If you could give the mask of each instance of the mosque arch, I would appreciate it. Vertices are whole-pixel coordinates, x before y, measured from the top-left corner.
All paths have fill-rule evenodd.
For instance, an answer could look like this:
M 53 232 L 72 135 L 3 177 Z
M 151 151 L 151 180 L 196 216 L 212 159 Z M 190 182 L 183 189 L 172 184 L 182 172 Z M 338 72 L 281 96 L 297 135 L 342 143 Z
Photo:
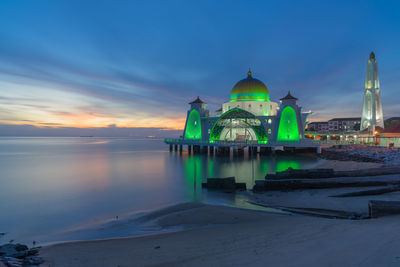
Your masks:
M 195 140 L 200 140 L 202 139 L 201 126 L 201 120 L 199 112 L 195 109 L 194 109 L 192 110 L 191 110 L 188 117 L 186 126 L 185 131 L 184 139 Z
M 234 108 L 222 114 L 218 121 L 214 125 L 210 133 L 210 141 L 224 140 L 225 140 L 226 136 L 221 135 L 221 134 L 231 131 L 232 134 L 232 127 L 235 126 L 242 129 L 244 131 L 244 135 L 248 134 L 246 140 L 250 140 L 266 142 L 268 141 L 267 134 L 263 125 L 259 119 L 257 119 L 255 115 L 249 112 L 239 108 Z M 233 138 L 232 137 L 228 140 L 238 140 Z
M 299 141 L 300 138 L 299 133 L 297 118 L 297 116 L 295 111 L 292 106 L 287 106 L 282 110 L 279 125 L 277 137 L 277 141 Z

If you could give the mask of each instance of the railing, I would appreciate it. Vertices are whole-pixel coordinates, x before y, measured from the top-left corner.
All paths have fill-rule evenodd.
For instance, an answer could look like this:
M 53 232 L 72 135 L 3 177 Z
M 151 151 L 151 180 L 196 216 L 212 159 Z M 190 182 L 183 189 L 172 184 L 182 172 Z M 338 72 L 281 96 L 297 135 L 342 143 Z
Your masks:
M 224 146 L 222 145 L 231 146 L 252 146 L 250 145 L 259 146 L 300 146 L 307 147 L 305 146 L 314 147 L 321 145 L 319 141 L 308 139 L 302 139 L 298 141 L 287 141 L 273 142 L 246 140 L 241 141 L 235 140 L 236 141 L 222 140 L 209 141 L 199 140 L 193 140 L 181 139 L 183 138 L 177 139 L 167 138 L 163 141 L 168 144 L 187 145 L 211 145 Z

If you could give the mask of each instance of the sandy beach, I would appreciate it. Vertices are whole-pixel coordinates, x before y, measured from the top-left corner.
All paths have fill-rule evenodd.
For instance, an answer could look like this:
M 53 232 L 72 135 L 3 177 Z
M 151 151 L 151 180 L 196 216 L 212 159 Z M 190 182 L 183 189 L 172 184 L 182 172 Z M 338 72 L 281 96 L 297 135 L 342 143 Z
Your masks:
M 253 265 L 252 266 L 395 266 L 400 265 L 400 254 L 397 248 L 400 244 L 400 236 L 396 231 L 400 226 L 400 216 L 395 216 L 356 221 L 350 220 L 328 219 L 295 215 L 276 214 L 257 211 L 193 203 L 186 203 L 166 212 L 159 211 L 151 216 L 160 226 L 167 227 L 186 225 L 193 229 L 163 234 L 139 237 L 65 243 L 44 247 L 39 254 L 47 261 L 44 266 L 233 266 Z
M 151 212 L 129 222 L 151 225 L 158 229 L 162 229 L 164 233 L 141 236 L 90 241 L 79 241 L 50 245 L 42 248 L 40 254 L 46 261 L 45 266 L 241 266 L 245 265 L 262 266 L 398 266 L 400 262 L 400 254 L 396 248 L 400 245 L 400 235 L 396 233 L 400 226 L 400 216 L 392 216 L 365 220 L 331 219 L 286 213 L 270 212 L 211 205 L 195 202 L 189 202 L 172 206 Z M 368 213 L 368 200 L 400 200 L 400 192 L 394 192 L 382 195 L 345 198 L 333 198 L 332 195 L 362 190 L 366 188 L 332 188 L 334 189 L 298 190 L 286 192 L 277 191 L 254 194 L 249 192 L 244 192 L 250 202 L 271 207 L 295 207 L 343 210 L 349 212 Z M 378 163 L 331 161 L 321 161 L 317 168 L 333 168 L 337 170 L 350 170 L 381 167 Z M 397 174 L 384 176 L 334 178 L 330 179 L 377 180 L 396 181 L 400 179 Z

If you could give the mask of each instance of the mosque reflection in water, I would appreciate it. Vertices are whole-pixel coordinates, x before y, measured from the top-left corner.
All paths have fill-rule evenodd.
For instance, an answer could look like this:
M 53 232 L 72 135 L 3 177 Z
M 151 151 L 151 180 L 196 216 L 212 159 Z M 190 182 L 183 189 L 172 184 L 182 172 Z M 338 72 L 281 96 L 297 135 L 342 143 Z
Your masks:
M 197 194 L 201 194 L 202 183 L 206 182 L 207 178 L 214 178 L 235 177 L 236 182 L 245 182 L 248 190 L 252 188 L 256 180 L 262 180 L 267 173 L 273 173 L 283 171 L 289 168 L 297 169 L 304 168 L 311 168 L 317 163 L 318 159 L 314 156 L 282 155 L 272 155 L 268 156 L 258 155 L 248 157 L 246 156 L 236 156 L 224 157 L 210 156 L 202 154 L 189 154 L 184 152 L 183 154 L 175 153 L 170 153 L 169 157 L 176 158 L 173 160 L 183 166 L 183 176 L 185 177 L 186 185 L 188 190 Z

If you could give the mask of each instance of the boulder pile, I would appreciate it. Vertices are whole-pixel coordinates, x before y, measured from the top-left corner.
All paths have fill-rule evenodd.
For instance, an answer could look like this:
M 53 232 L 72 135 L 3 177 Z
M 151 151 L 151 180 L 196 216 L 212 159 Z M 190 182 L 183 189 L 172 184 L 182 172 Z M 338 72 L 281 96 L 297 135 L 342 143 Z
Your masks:
M 0 262 L 6 266 L 13 267 L 33 266 L 37 266 L 44 263 L 43 259 L 37 256 L 39 252 L 39 248 L 29 248 L 26 245 L 17 243 L 18 244 L 7 243 L 9 244 L 0 245 Z

